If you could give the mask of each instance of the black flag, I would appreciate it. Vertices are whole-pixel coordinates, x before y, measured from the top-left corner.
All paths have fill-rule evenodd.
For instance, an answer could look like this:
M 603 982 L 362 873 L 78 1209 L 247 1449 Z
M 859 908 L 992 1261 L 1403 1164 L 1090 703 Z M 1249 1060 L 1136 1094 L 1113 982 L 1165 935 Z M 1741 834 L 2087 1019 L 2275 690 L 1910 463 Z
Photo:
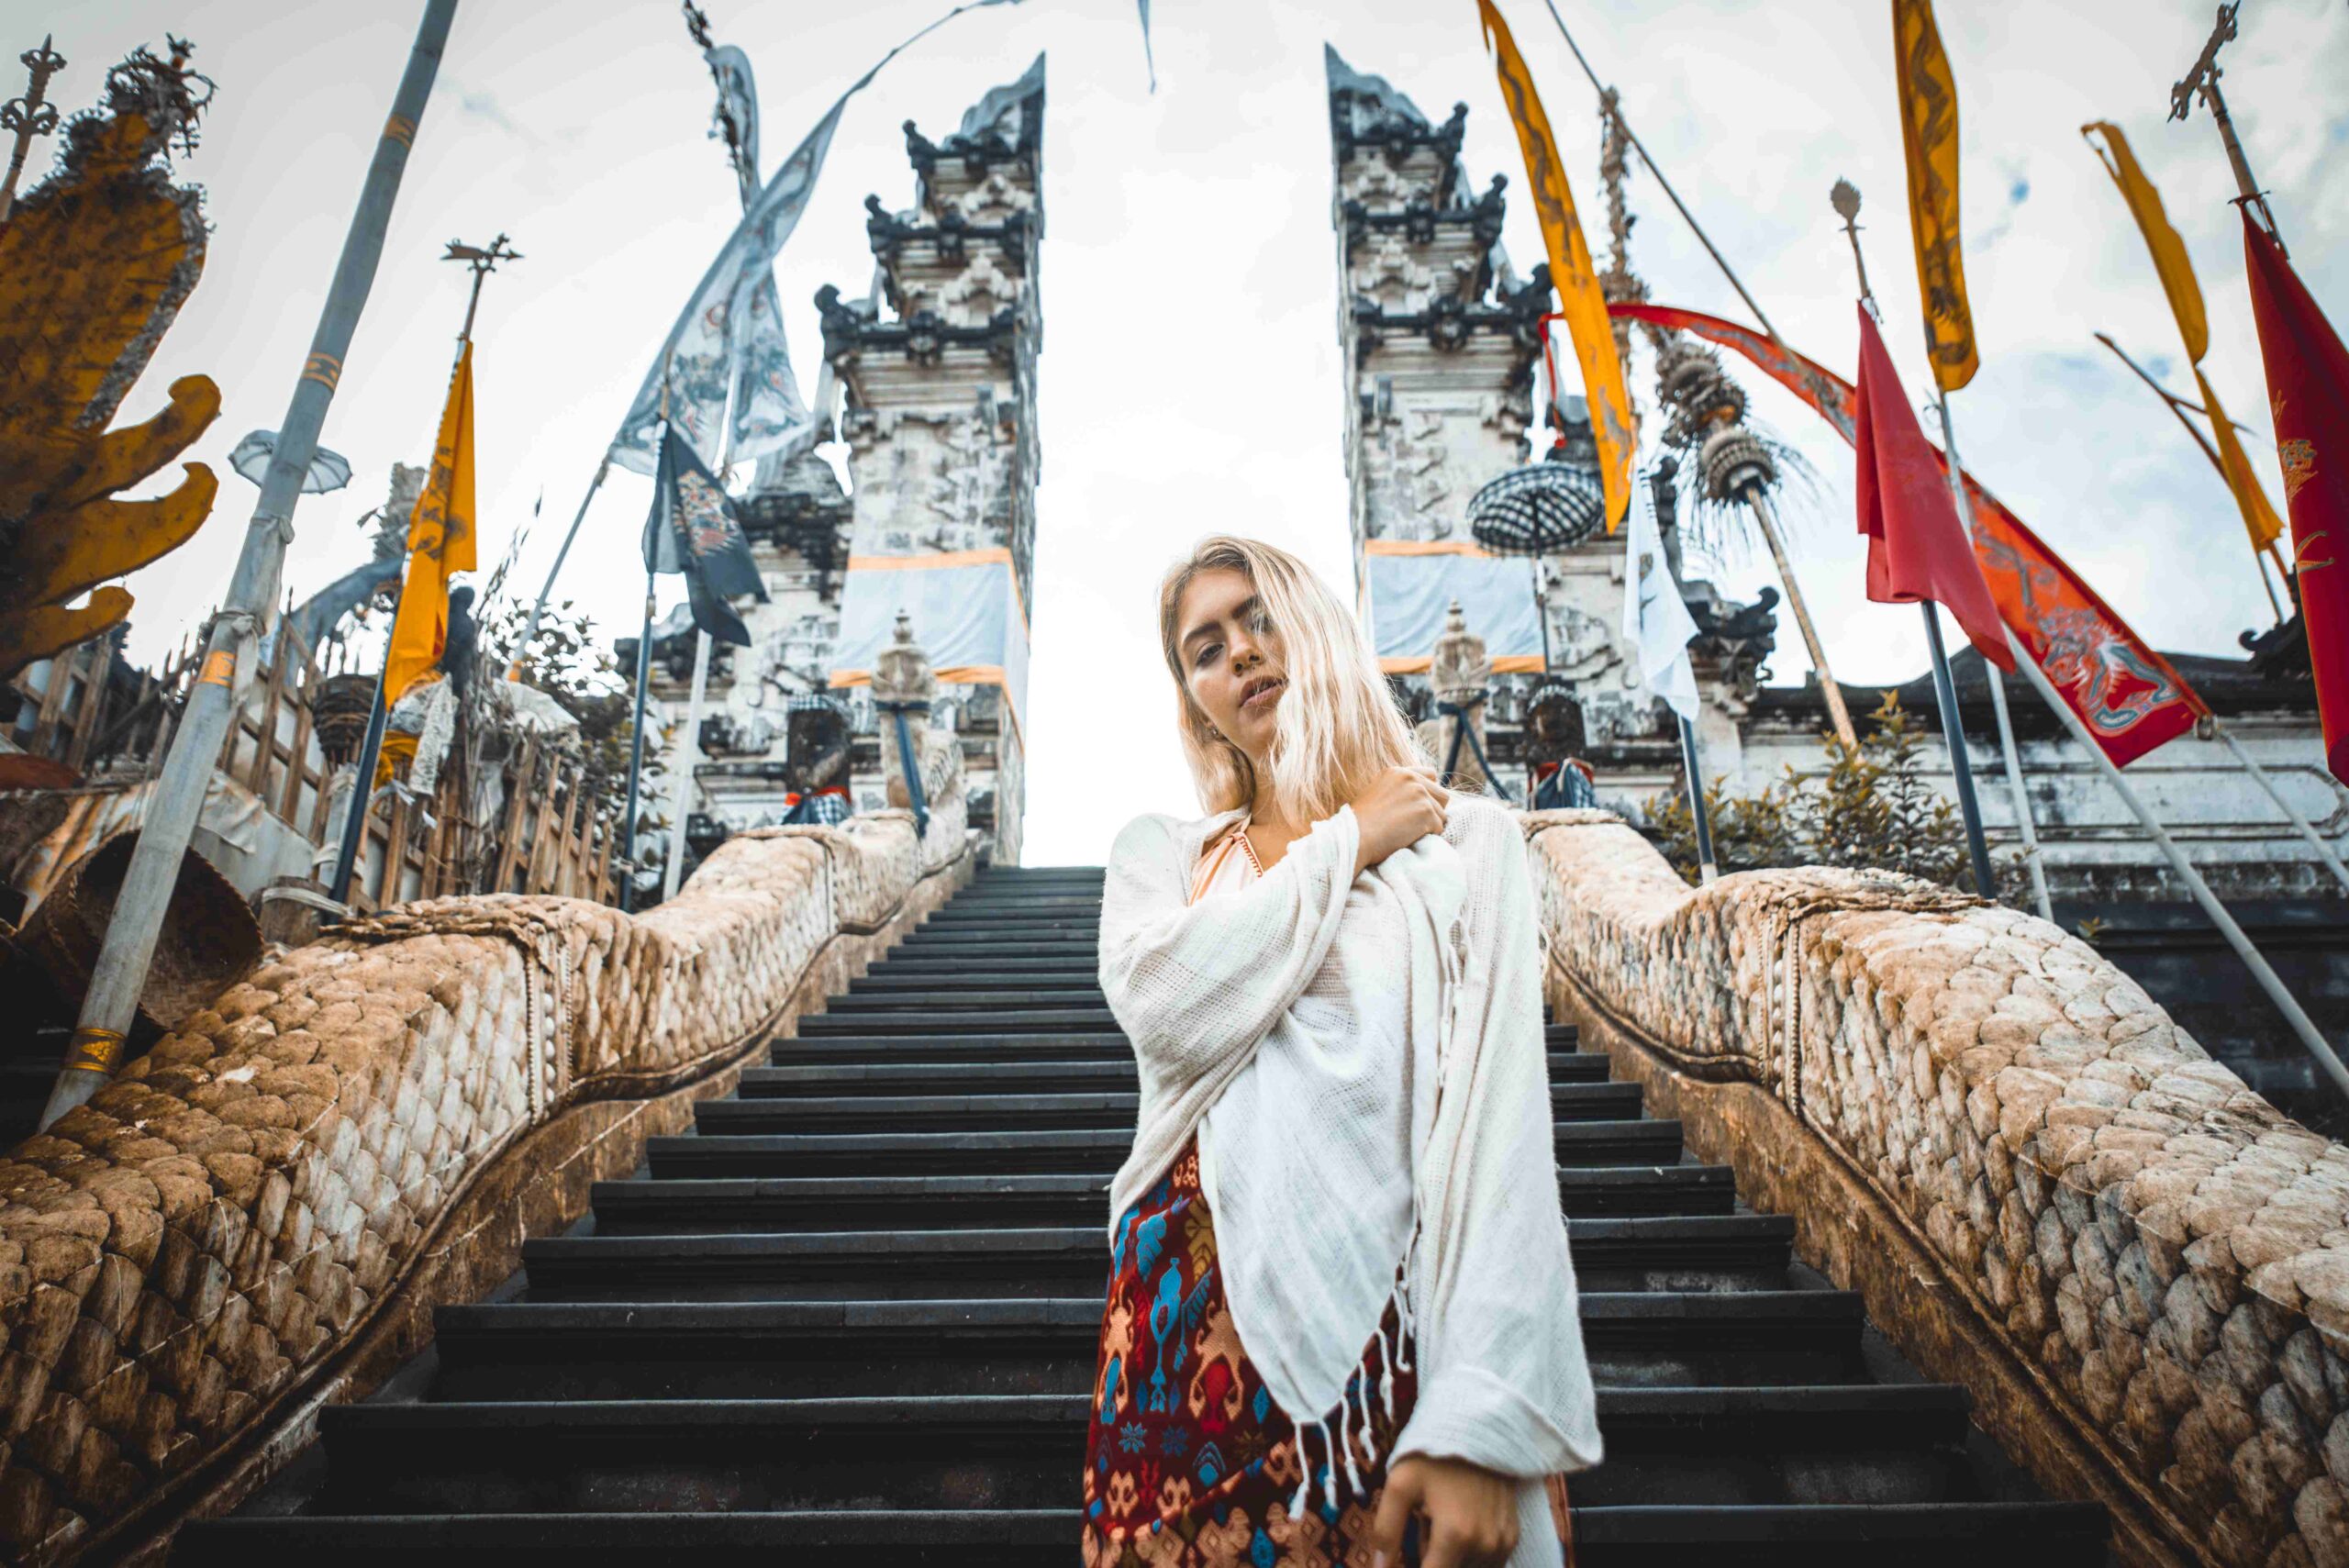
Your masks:
M 662 427 L 654 497 L 642 539 L 645 564 L 651 573 L 682 573 L 685 578 L 693 621 L 716 640 L 748 648 L 752 642 L 746 627 L 727 603 L 727 596 L 747 595 L 767 602 L 763 580 L 729 495 L 673 428 Z

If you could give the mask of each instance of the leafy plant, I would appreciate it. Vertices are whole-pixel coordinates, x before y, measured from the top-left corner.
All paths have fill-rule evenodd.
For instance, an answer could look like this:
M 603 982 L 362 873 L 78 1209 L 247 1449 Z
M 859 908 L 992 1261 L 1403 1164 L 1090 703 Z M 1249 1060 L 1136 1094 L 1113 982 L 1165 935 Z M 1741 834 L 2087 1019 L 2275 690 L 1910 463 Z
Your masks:
M 592 617 L 567 600 L 548 607 L 516 674 L 521 683 L 549 695 L 579 722 L 585 769 L 600 812 L 616 818 L 625 808 L 628 773 L 634 732 L 633 684 L 620 673 L 611 651 L 597 640 Z M 502 676 L 511 666 L 529 616 L 529 605 L 509 600 L 500 604 L 482 630 L 485 669 Z M 648 744 L 640 792 L 640 814 L 665 800 L 662 745 Z
M 1755 796 L 1729 796 L 1717 778 L 1704 791 L 1720 872 L 1809 865 L 1890 870 L 1966 889 L 1973 885 L 1959 814 L 1924 776 L 1921 754 L 1926 734 L 1890 690 L 1869 717 L 1874 726 L 1856 754 L 1846 751 L 1831 735 L 1820 739 L 1830 766 L 1822 777 L 1806 778 L 1791 769 Z M 1698 871 L 1694 822 L 1684 794 L 1652 797 L 1644 813 L 1670 863 L 1693 884 Z

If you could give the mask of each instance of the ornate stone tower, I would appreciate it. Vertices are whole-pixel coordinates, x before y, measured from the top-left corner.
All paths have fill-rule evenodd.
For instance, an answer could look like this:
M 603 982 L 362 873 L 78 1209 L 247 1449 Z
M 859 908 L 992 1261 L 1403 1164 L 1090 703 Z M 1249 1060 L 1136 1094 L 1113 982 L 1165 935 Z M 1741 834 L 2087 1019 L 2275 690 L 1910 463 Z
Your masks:
M 1530 460 L 1529 432 L 1573 445 L 1590 439 L 1578 398 L 1559 399 L 1560 427 L 1544 430 L 1535 395 L 1541 318 L 1552 308 L 1546 265 L 1518 284 L 1500 244 L 1506 180 L 1472 197 L 1460 159 L 1466 106 L 1438 127 L 1385 80 L 1355 72 L 1331 50 L 1326 55 L 1333 144 L 1351 517 L 1359 604 L 1384 667 L 1402 683 L 1415 719 L 1433 715 L 1424 675 L 1453 601 L 1489 652 L 1495 680 L 1485 715 L 1489 756 L 1504 790 L 1522 800 L 1520 728 L 1529 695 L 1546 673 L 1572 686 L 1607 796 L 1635 801 L 1676 779 L 1676 735 L 1664 709 L 1642 688 L 1634 651 L 1622 639 L 1623 540 L 1601 531 L 1586 544 L 1532 562 L 1487 554 L 1470 535 L 1467 504 L 1484 484 Z M 1749 635 L 1698 647 L 1700 684 L 1731 737 L 1767 639 Z M 1710 632 L 1731 607 L 1703 584 L 1699 626 Z
M 870 297 L 846 301 L 830 286 L 819 294 L 826 356 L 845 394 L 841 432 L 850 448 L 852 521 L 838 639 L 829 655 L 829 683 L 852 700 L 860 736 L 855 792 L 860 809 L 883 805 L 883 770 L 869 694 L 875 659 L 890 642 L 901 611 L 930 654 L 939 684 L 931 726 L 961 737 L 973 826 L 990 835 L 996 862 L 1017 863 L 1024 804 L 1023 738 L 1037 470 L 1036 372 L 1042 334 L 1037 271 L 1043 223 L 1040 180 L 1045 64 L 1041 56 L 1019 81 L 991 91 L 942 142 L 930 142 L 907 121 L 905 134 L 917 184 L 913 207 L 894 212 L 871 196 L 868 229 L 877 267 Z
M 794 697 L 825 691 L 837 632 L 851 514 L 849 500 L 829 463 L 809 452 L 778 463 L 761 462 L 752 490 L 740 502 L 744 527 L 765 582 L 770 602 L 735 605 L 754 641 L 748 649 L 714 643 L 701 724 L 696 737 L 682 733 L 688 709 L 695 631 L 682 604 L 655 631 L 651 692 L 663 723 L 671 727 L 665 759 L 668 769 L 692 768 L 685 827 L 698 851 L 723 833 L 774 822 L 786 810 L 787 706 Z M 620 640 L 623 665 L 632 657 L 633 639 Z M 667 809 L 665 790 L 652 806 Z

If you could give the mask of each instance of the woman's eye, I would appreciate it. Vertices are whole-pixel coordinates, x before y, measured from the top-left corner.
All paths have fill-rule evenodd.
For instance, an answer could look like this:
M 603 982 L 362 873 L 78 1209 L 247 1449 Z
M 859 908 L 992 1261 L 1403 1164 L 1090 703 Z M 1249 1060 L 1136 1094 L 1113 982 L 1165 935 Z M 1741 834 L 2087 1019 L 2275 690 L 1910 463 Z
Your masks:
M 1199 647 L 1195 655 L 1195 667 L 1205 668 L 1221 651 L 1220 644 L 1206 644 Z

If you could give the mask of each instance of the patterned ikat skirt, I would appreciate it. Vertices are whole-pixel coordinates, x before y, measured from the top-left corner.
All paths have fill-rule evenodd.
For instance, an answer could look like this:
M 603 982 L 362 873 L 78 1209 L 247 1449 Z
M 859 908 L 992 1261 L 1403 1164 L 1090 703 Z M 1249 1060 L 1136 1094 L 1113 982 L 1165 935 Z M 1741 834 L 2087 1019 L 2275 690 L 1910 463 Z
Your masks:
M 1289 1512 L 1301 1475 L 1297 1431 L 1275 1406 L 1236 1335 L 1225 1302 L 1212 1222 L 1199 1187 L 1197 1150 L 1193 1139 L 1161 1181 L 1128 1212 L 1118 1230 L 1098 1352 L 1084 1483 L 1084 1562 L 1087 1568 L 1310 1568 L 1362 1561 L 1386 1475 L 1356 1441 L 1354 1458 L 1368 1495 L 1357 1496 L 1341 1470 L 1333 1481 L 1318 1434 L 1308 1448 L 1319 1478 L 1302 1516 Z M 1397 1325 L 1393 1307 L 1347 1393 L 1356 1409 L 1367 1387 L 1376 1451 L 1385 1453 L 1410 1413 L 1417 1385 L 1409 1371 L 1395 1373 L 1391 1422 L 1373 1380 Z

